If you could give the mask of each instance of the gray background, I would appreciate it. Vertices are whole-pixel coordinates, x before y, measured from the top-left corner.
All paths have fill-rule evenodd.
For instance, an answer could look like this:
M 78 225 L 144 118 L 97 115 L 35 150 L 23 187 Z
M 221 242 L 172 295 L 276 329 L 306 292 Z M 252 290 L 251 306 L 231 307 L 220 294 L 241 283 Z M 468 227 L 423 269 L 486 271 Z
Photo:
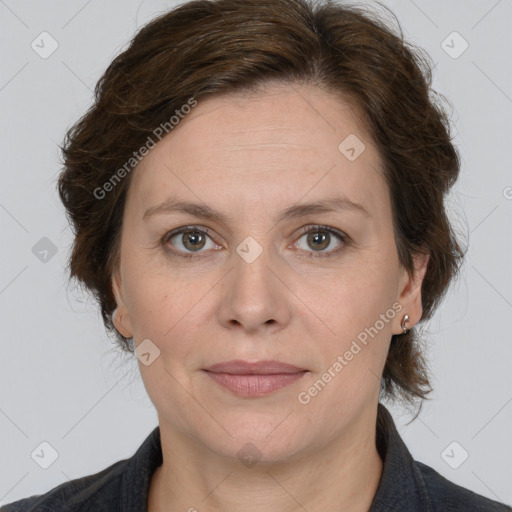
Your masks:
M 58 147 L 65 132 L 91 103 L 93 86 L 109 62 L 123 48 L 138 27 L 174 1 L 26 1 L 0 0 L 0 138 L 2 146 L 0 202 L 1 263 L 0 278 L 1 353 L 0 358 L 0 504 L 45 491 L 67 480 L 94 473 L 119 460 L 131 456 L 157 422 L 157 416 L 141 382 L 136 363 L 118 355 L 106 335 L 93 300 L 67 286 L 64 269 L 72 237 L 54 186 L 61 165 Z M 435 391 L 416 421 L 407 426 L 409 419 L 398 407 L 391 409 L 401 433 L 413 456 L 436 469 L 450 480 L 491 498 L 512 504 L 512 389 L 511 362 L 512 295 L 511 250 L 512 178 L 510 156 L 512 125 L 512 97 L 511 48 L 512 4 L 510 0 L 422 0 L 384 1 L 397 14 L 407 38 L 427 50 L 435 63 L 434 88 L 450 98 L 462 161 L 462 175 L 450 199 L 450 209 L 458 230 L 469 239 L 469 251 L 462 273 L 435 318 L 425 328 L 430 337 L 428 352 Z M 42 469 L 30 456 L 46 440 L 59 454 L 49 469 Z M 44 59 L 31 46 L 33 41 L 40 46 L 43 30 L 59 43 L 56 52 Z M 457 31 L 470 46 L 460 56 L 464 41 L 451 33 Z M 42 262 L 43 248 L 55 246 Z M 462 448 L 470 454 L 462 465 Z M 51 48 L 48 37 L 43 45 L 46 51 Z

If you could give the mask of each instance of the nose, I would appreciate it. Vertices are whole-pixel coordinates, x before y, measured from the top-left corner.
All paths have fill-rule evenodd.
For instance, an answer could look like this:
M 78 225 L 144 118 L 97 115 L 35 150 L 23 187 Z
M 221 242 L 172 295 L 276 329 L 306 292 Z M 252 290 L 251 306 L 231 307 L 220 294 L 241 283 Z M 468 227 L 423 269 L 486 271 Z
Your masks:
M 232 254 L 232 268 L 223 282 L 221 301 L 218 312 L 220 321 L 225 327 L 232 328 L 237 326 L 249 333 L 256 333 L 270 330 L 275 331 L 282 329 L 289 323 L 291 317 L 292 293 L 283 282 L 282 269 L 276 260 L 271 258 L 268 251 L 264 250 L 254 259 L 245 257 L 243 244 L 240 245 L 239 252 Z

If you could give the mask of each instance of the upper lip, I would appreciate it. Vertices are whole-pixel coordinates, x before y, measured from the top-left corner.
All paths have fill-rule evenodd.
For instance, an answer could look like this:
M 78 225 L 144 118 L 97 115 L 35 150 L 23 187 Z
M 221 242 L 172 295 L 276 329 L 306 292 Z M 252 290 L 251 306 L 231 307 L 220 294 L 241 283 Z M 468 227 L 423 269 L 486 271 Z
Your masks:
M 215 364 L 205 369 L 206 371 L 239 375 L 262 374 L 290 374 L 305 371 L 304 369 L 287 363 L 273 360 L 267 360 L 252 362 L 241 360 L 232 360 Z

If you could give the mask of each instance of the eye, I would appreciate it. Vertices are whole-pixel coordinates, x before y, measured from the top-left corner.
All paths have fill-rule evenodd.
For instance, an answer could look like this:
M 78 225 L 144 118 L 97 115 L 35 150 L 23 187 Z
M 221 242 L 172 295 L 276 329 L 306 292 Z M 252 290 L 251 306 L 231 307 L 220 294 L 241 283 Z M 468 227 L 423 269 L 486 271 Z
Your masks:
M 326 226 L 311 226 L 302 230 L 302 235 L 299 239 L 299 241 L 305 237 L 306 245 L 313 248 L 313 253 L 306 248 L 301 247 L 298 241 L 295 245 L 309 253 L 308 257 L 327 257 L 338 253 L 340 249 L 335 249 L 326 252 L 323 250 L 333 245 L 333 236 L 339 240 L 338 247 L 346 245 L 348 241 L 348 236 L 343 233 Z
M 186 226 L 174 231 L 167 233 L 162 239 L 162 244 L 166 250 L 174 255 L 185 258 L 190 259 L 204 252 L 203 249 L 216 249 L 220 248 L 211 238 L 210 231 L 206 228 L 199 228 L 195 226 Z M 308 253 L 307 257 L 327 257 L 335 255 L 349 242 L 349 237 L 345 234 L 327 226 L 317 226 L 304 227 L 301 231 L 302 236 L 293 244 L 303 251 Z M 338 241 L 338 249 L 327 251 L 324 250 L 333 245 L 333 235 Z M 306 243 L 313 251 L 303 247 L 299 242 L 304 238 Z M 210 245 L 208 248 L 208 240 L 210 240 Z
M 193 226 L 187 226 L 166 234 L 163 239 L 162 242 L 166 248 L 174 254 L 187 258 L 194 257 L 194 253 L 201 253 L 204 248 L 209 249 L 217 247 L 209 235 L 209 230 L 205 229 L 200 229 Z M 208 238 L 212 242 L 209 248 L 208 246 Z M 176 249 L 169 248 L 170 245 L 176 248 Z

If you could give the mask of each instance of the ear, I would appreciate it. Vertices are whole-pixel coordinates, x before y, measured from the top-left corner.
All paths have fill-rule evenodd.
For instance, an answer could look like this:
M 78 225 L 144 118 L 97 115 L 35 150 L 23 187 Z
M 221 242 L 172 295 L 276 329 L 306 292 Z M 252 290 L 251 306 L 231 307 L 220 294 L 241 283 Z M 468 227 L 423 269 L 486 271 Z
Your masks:
M 393 334 L 402 334 L 403 332 L 401 325 L 402 320 L 405 314 L 409 315 L 409 319 L 405 326 L 409 329 L 419 322 L 423 312 L 421 291 L 423 282 L 427 269 L 430 255 L 417 253 L 413 255 L 414 265 L 414 270 L 411 276 L 406 269 L 402 267 L 402 274 L 399 286 L 399 294 L 397 301 L 401 304 L 403 308 L 400 315 L 396 317 L 397 323 L 393 327 Z
M 131 338 L 133 334 L 132 326 L 128 308 L 123 297 L 121 274 L 117 269 L 112 276 L 111 284 L 113 293 L 115 297 L 117 306 L 112 315 L 112 320 L 117 330 L 126 338 Z

